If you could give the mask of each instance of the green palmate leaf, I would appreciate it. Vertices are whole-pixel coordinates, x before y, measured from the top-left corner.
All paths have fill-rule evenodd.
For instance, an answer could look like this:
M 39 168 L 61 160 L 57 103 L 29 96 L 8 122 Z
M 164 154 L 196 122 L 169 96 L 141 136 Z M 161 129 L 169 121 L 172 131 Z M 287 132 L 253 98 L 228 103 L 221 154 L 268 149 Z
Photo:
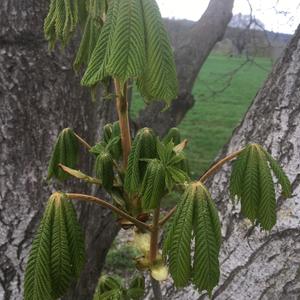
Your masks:
M 84 10 L 86 9 L 81 5 L 82 0 L 51 0 L 50 3 L 49 11 L 44 23 L 44 31 L 45 37 L 49 42 L 50 48 L 54 48 L 56 41 L 60 41 L 64 45 L 66 45 L 75 30 L 80 17 L 79 7 Z
M 291 184 L 287 176 L 282 169 L 275 159 L 273 159 L 273 158 L 266 150 L 262 149 L 264 152 L 272 170 L 274 174 L 278 180 L 280 185 L 281 185 L 282 191 L 283 196 L 286 197 L 286 198 L 291 197 Z
M 84 239 L 83 232 L 77 220 L 76 212 L 73 205 L 71 201 L 64 200 L 62 203 L 64 211 L 66 218 L 66 224 L 68 243 L 70 254 L 71 265 L 72 273 L 74 277 L 79 277 L 80 273 L 82 270 L 85 260 L 85 254 Z
M 272 170 L 281 185 L 283 195 L 287 197 L 291 195 L 291 186 L 287 176 L 286 176 L 281 168 L 268 152 L 259 145 L 257 144 L 250 144 L 240 153 L 234 164 L 230 181 L 230 190 L 232 197 L 237 196 L 241 201 L 241 207 L 242 213 L 254 223 L 256 220 L 264 230 L 269 230 L 276 224 L 276 201 L 274 185 L 271 172 Z
M 253 222 L 255 221 L 258 215 L 259 204 L 260 198 L 260 182 L 258 165 L 259 155 L 255 147 L 250 147 L 248 156 L 247 165 L 245 170 L 242 189 L 241 204 L 241 210 L 244 216 L 248 218 Z
M 91 58 L 92 53 L 96 45 L 97 39 L 100 33 L 102 28 L 101 23 L 97 24 L 96 24 L 92 18 L 92 17 L 88 16 L 84 29 L 81 41 L 77 52 L 73 66 L 76 71 L 79 71 L 80 67 L 83 66 L 87 66 Z
M 59 167 L 59 163 L 68 167 L 73 168 L 75 167 L 78 160 L 79 151 L 78 142 L 73 130 L 69 128 L 65 128 L 59 135 L 54 147 L 50 160 L 48 170 L 48 179 L 55 177 L 60 180 L 64 180 L 70 177 Z
M 178 209 L 175 214 L 174 219 L 172 222 L 173 226 L 171 227 L 166 239 L 164 248 L 167 252 L 169 264 L 169 270 L 174 282 L 177 287 L 182 287 L 187 285 L 190 280 L 191 276 L 191 247 L 192 231 L 193 219 L 194 199 L 195 189 L 193 186 L 189 186 L 182 200 L 182 205 L 179 205 Z
M 100 179 L 102 183 L 102 186 L 108 191 L 112 189 L 114 180 L 113 160 L 111 154 L 107 151 L 102 151 L 97 157 L 95 165 L 96 177 Z
M 172 51 L 168 37 L 157 5 L 155 0 L 141 0 L 143 10 L 145 29 L 146 51 L 146 59 L 147 63 L 142 77 L 138 79 L 137 84 L 138 88 L 143 96 L 145 97 L 147 102 L 154 100 L 164 100 L 167 102 L 177 97 L 178 85 L 176 75 L 176 70 Z
M 111 47 L 111 53 L 107 67 L 107 72 L 112 76 L 120 80 L 122 84 L 130 78 L 137 78 L 142 74 L 146 60 L 143 17 L 141 4 L 141 0 L 121 0 L 120 4 L 118 16 L 116 23 L 113 40 Z
M 36 237 L 34 240 L 27 265 L 25 275 L 24 294 L 24 298 L 29 300 L 48 299 L 56 299 L 63 295 L 69 287 L 74 278 L 78 277 L 84 262 L 84 245 L 82 232 L 77 221 L 75 212 L 71 203 L 60 193 L 54 193 L 49 200 Z
M 233 200 L 237 195 L 238 199 L 240 199 L 242 195 L 242 190 L 244 175 L 247 164 L 248 156 L 250 148 L 246 148 L 238 157 L 234 162 L 230 179 L 230 188 L 229 186 L 231 196 Z
M 219 263 L 218 259 L 221 239 L 221 230 L 217 210 L 207 190 L 203 185 L 199 185 L 197 188 L 195 200 L 194 224 L 195 244 L 195 249 L 193 269 L 193 282 L 200 291 L 207 290 L 211 296 L 212 289 L 218 284 L 220 274 L 219 267 Z
M 51 247 L 51 274 L 54 298 L 58 298 L 64 294 L 69 286 L 70 282 L 72 279 L 72 268 L 70 252 L 68 239 L 68 235 L 66 221 L 66 215 L 63 209 L 61 201 L 61 197 L 57 197 L 59 198 L 55 202 L 55 215 L 52 226 Z
M 105 143 L 108 143 L 112 136 L 113 130 L 113 124 L 109 123 L 110 124 L 106 124 L 103 129 L 103 139 Z
M 145 161 L 141 161 L 141 159 L 150 159 L 156 157 L 156 140 L 153 131 L 148 128 L 142 128 L 138 133 L 133 142 L 131 151 L 129 155 L 127 171 L 126 172 L 124 186 L 127 192 L 131 193 L 138 192 L 144 176 L 146 168 L 147 163 Z
M 163 141 L 166 145 L 167 144 L 170 142 L 173 142 L 175 146 L 176 145 L 180 144 L 181 140 L 181 137 L 180 132 L 178 128 L 175 127 L 170 129 L 165 137 L 164 137 Z
M 165 193 L 165 169 L 161 162 L 156 159 L 152 159 L 148 164 L 146 172 L 143 180 L 142 187 L 140 193 L 142 200 L 142 205 L 144 209 L 154 209 L 158 207 L 162 198 Z
M 260 151 L 261 158 L 259 161 L 259 168 L 260 190 L 260 197 L 258 213 L 258 220 L 262 227 L 266 230 L 271 230 L 276 223 L 276 204 L 275 191 L 273 182 L 271 174 L 267 161 L 265 160 L 264 153 Z
M 50 265 L 51 251 L 51 229 L 53 220 L 54 212 L 54 200 L 49 200 L 49 201 L 42 219 L 36 236 L 34 239 L 27 264 L 25 272 L 24 287 L 24 299 L 27 300 L 41 300 L 39 299 L 52 300 L 53 299 L 51 283 L 51 269 Z
M 107 64 L 110 58 L 111 50 L 116 23 L 119 11 L 120 0 L 114 0 L 108 9 L 107 18 L 104 24 L 99 37 L 96 44 L 86 71 L 81 81 L 82 85 L 89 86 L 91 87 L 106 79 L 110 76 L 107 71 Z

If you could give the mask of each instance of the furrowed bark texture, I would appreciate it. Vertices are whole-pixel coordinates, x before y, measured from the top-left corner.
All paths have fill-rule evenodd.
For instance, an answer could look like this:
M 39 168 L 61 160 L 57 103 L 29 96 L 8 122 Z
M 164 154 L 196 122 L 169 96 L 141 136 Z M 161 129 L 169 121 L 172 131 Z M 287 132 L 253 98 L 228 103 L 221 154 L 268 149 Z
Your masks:
M 171 106 L 166 112 L 161 112 L 164 106 L 162 102 L 157 102 L 148 106 L 140 112 L 136 122 L 138 127 L 152 127 L 161 137 L 167 132 L 169 128 L 173 127 L 180 123 L 185 115 L 193 106 L 195 101 L 192 94 L 192 90 L 195 81 L 203 64 L 216 43 L 223 38 L 228 24 L 231 19 L 234 0 L 211 0 L 206 11 L 198 22 L 193 26 L 182 29 L 179 22 L 172 20 L 167 20 L 166 25 L 169 32 L 174 51 L 178 77 L 179 83 L 179 94 L 177 99 L 173 101 Z
M 216 200 L 221 213 L 223 228 L 223 241 L 220 259 L 222 275 L 219 286 L 215 288 L 212 299 L 245 299 L 250 300 L 269 299 L 295 300 L 300 298 L 300 140 L 300 26 L 280 60 L 278 61 L 264 86 L 257 95 L 239 127 L 235 130 L 232 137 L 219 156 L 222 157 L 239 149 L 244 145 L 250 142 L 256 142 L 266 147 L 281 164 L 292 182 L 293 192 L 292 198 L 285 200 L 278 194 L 277 226 L 269 233 L 260 232 L 257 228 L 250 231 L 251 225 L 241 217 L 238 206 L 232 206 L 228 193 L 229 180 L 231 168 L 229 164 L 213 177 L 209 185 L 213 196 Z M 165 299 L 208 299 L 207 295 L 200 295 L 191 288 L 176 292 L 170 284 L 165 290 Z
M 80 77 L 76 78 L 71 67 L 73 55 L 66 50 L 64 54 L 57 51 L 53 54 L 49 54 L 42 32 L 43 21 L 48 5 L 48 1 L 2 0 L 0 6 L 0 199 L 0 300 L 23 299 L 23 274 L 32 240 L 48 197 L 55 187 L 45 181 L 48 162 L 53 144 L 60 130 L 66 127 L 71 127 L 92 144 L 100 134 L 99 130 L 113 115 L 110 105 L 106 103 L 92 102 L 88 91 L 80 87 L 79 81 Z M 106 254 L 118 230 L 109 211 L 93 205 L 81 204 L 77 206 L 81 224 L 85 230 L 88 259 L 81 279 L 68 299 L 90 299 Z M 92 192 L 90 190 L 75 182 L 65 185 L 55 185 L 60 190 L 78 192 Z M 86 162 L 81 161 L 80 168 L 86 171 L 91 170 L 91 160 L 87 159 Z M 84 151 L 84 156 L 88 158 L 89 154 Z

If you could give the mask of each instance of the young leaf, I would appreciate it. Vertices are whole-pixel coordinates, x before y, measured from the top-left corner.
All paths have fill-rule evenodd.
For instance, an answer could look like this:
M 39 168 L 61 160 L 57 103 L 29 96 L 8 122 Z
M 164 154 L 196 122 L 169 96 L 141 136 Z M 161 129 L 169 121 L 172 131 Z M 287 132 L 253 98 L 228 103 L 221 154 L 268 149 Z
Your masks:
M 260 196 L 260 190 L 258 162 L 259 158 L 258 153 L 256 147 L 250 145 L 246 169 L 245 170 L 242 189 L 241 204 L 241 208 L 242 214 L 253 222 L 257 219 L 259 206 Z
M 274 174 L 278 180 L 280 185 L 281 185 L 282 191 L 283 196 L 287 198 L 290 197 L 291 197 L 291 184 L 286 174 L 285 174 L 283 170 L 277 162 L 266 150 L 262 148 L 262 149 L 264 152 L 272 170 Z
M 68 238 L 68 234 L 66 222 L 66 217 L 65 210 L 63 209 L 61 197 L 57 197 L 55 201 L 55 213 L 52 226 L 51 247 L 51 273 L 53 292 L 54 298 L 56 299 L 60 297 L 65 293 L 68 288 L 73 277 L 71 260 Z
M 207 290 L 210 295 L 213 289 L 218 283 L 220 274 L 218 257 L 219 255 L 221 231 L 220 224 L 217 211 L 207 190 L 203 185 L 199 185 L 196 192 L 195 203 L 194 228 L 195 240 L 195 249 L 193 269 L 193 282 L 200 291 Z
M 98 155 L 96 161 L 95 165 L 96 177 L 100 179 L 102 183 L 102 186 L 108 191 L 112 189 L 114 180 L 113 160 L 109 152 L 108 151 L 104 151 Z
M 78 160 L 79 149 L 78 145 L 78 141 L 75 135 L 73 130 L 69 128 L 65 128 L 59 135 L 53 150 L 50 160 L 48 170 L 48 179 L 55 177 L 60 180 L 64 180 L 70 177 L 59 167 L 60 163 L 70 168 L 74 169 Z
M 134 140 L 130 154 L 129 153 L 127 172 L 126 170 L 125 181 L 124 186 L 127 192 L 131 193 L 138 192 L 145 173 L 145 171 L 147 164 L 145 161 L 141 161 L 141 159 L 150 159 L 156 157 L 156 140 L 153 131 L 148 128 L 142 128 L 138 133 Z
M 166 145 L 167 144 L 170 142 L 173 142 L 175 146 L 176 145 L 180 144 L 181 140 L 181 137 L 179 129 L 175 127 L 174 127 L 170 129 L 165 137 L 164 137 L 163 141 Z
M 36 237 L 34 240 L 25 273 L 24 298 L 29 300 L 50 299 L 56 299 L 64 294 L 69 287 L 74 278 L 78 277 L 84 262 L 84 245 L 82 232 L 76 218 L 76 214 L 72 205 L 62 193 L 54 193 L 48 200 L 47 206 Z
M 83 232 L 80 225 L 77 220 L 76 212 L 72 202 L 68 200 L 64 199 L 62 203 L 63 208 L 66 219 L 66 224 L 68 244 L 70 255 L 71 266 L 73 277 L 79 277 L 80 273 L 81 272 L 85 262 L 85 254 L 84 237 Z
M 25 272 L 24 287 L 24 299 L 27 300 L 41 300 L 39 299 L 52 300 L 53 299 L 51 283 L 51 269 L 50 265 L 51 257 L 51 230 L 54 214 L 55 207 L 54 206 L 54 199 L 50 198 L 47 205 L 45 212 L 43 216 L 37 233 L 34 239 L 27 264 Z
M 176 69 L 172 51 L 167 33 L 162 20 L 159 9 L 155 0 L 141 0 L 144 18 L 146 49 L 146 63 L 145 71 L 142 76 L 138 79 L 137 84 L 138 88 L 142 95 L 146 98 L 146 102 L 150 102 L 154 100 L 163 100 L 168 103 L 177 97 L 178 84 L 176 76 Z
M 121 81 L 121 85 L 125 83 L 129 79 L 139 77 L 143 72 L 146 59 L 143 17 L 141 4 L 140 0 L 121 0 L 118 15 L 113 36 L 110 55 L 107 66 L 107 72 L 113 77 Z
M 81 85 L 92 87 L 103 81 L 109 77 L 107 70 L 107 64 L 109 60 L 112 47 L 111 49 L 117 19 L 119 11 L 120 0 L 114 0 L 109 7 L 107 13 L 107 18 L 104 24 L 98 39 L 90 60 L 87 68 L 81 81 Z
M 182 201 L 177 210 L 173 218 L 171 227 L 168 233 L 164 246 L 165 251 L 168 256 L 169 266 L 170 273 L 173 279 L 176 286 L 182 287 L 187 285 L 191 277 L 191 244 L 192 234 L 193 216 L 194 198 L 195 190 L 194 186 L 190 185 L 187 189 Z
M 260 189 L 260 197 L 258 213 L 258 220 L 262 228 L 266 230 L 271 230 L 276 223 L 276 202 L 274 186 L 270 170 L 267 162 L 263 156 L 265 154 L 262 152 L 260 152 L 261 158 L 259 161 L 259 167 Z
M 143 180 L 142 187 L 140 193 L 142 200 L 142 205 L 144 209 L 154 209 L 158 207 L 161 200 L 165 192 L 165 169 L 161 162 L 156 159 L 152 159 L 148 164 L 146 172 Z

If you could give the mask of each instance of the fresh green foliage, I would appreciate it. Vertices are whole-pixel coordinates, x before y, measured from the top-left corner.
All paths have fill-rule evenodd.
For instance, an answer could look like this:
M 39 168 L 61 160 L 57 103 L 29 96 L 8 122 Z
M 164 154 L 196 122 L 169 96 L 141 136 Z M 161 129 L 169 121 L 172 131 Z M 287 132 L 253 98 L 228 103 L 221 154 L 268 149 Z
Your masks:
M 124 186 L 127 192 L 131 193 L 138 192 L 139 189 L 144 176 L 147 163 L 142 159 L 149 159 L 153 158 L 157 156 L 156 147 L 156 138 L 152 130 L 148 128 L 144 128 L 139 130 L 133 142 L 131 151 L 129 155 L 128 162 L 127 173 L 126 171 Z
M 143 9 L 145 28 L 146 50 L 146 60 L 147 64 L 145 67 L 144 73 L 142 77 L 138 78 L 137 85 L 143 97 L 145 97 L 146 102 L 148 102 L 159 99 L 164 100 L 169 103 L 173 99 L 177 97 L 178 84 L 176 74 L 176 69 L 170 44 L 157 4 L 154 0 L 141 0 Z
M 25 273 L 24 296 L 25 300 L 56 299 L 64 294 L 74 279 L 78 277 L 84 262 L 84 249 L 83 236 L 79 225 L 77 221 L 75 212 L 72 203 L 65 198 L 64 194 L 58 193 L 54 193 L 49 199 L 45 212 L 40 224 L 37 236 L 35 237 L 27 265 Z
M 54 47 L 57 40 L 61 41 L 63 45 L 67 44 L 71 36 L 75 30 L 79 19 L 79 6 L 82 5 L 78 2 L 83 2 L 83 0 L 51 0 L 50 5 L 49 12 L 45 20 L 44 25 L 45 38 L 49 41 L 50 49 Z
M 176 286 L 183 287 L 189 284 L 191 280 L 200 291 L 206 290 L 210 293 L 217 284 L 219 279 L 219 264 L 218 259 L 221 237 L 221 229 L 217 211 L 212 199 L 206 188 L 200 182 L 188 184 L 176 212 L 167 229 L 164 244 L 164 255 L 168 257 L 170 273 Z M 193 266 L 192 268 L 191 247 L 191 242 L 194 234 L 195 238 L 195 249 Z
M 179 129 L 175 127 L 174 127 L 170 129 L 163 139 L 163 141 L 166 145 L 167 144 L 170 142 L 173 142 L 175 146 L 176 145 L 180 144 L 181 140 L 181 137 Z
M 221 228 L 217 210 L 213 201 L 210 195 L 204 186 L 201 185 L 196 188 L 193 227 L 195 238 L 195 249 L 193 269 L 193 282 L 200 291 L 207 290 L 210 295 L 213 289 L 218 283 L 220 274 L 219 263 L 218 259 L 221 241 Z
M 113 165 L 113 161 L 112 157 L 108 151 L 102 151 L 97 157 L 95 165 L 96 177 L 100 179 L 102 183 L 102 186 L 107 190 L 111 190 L 112 186 L 113 188 L 114 174 Z
M 140 194 L 142 199 L 142 205 L 144 209 L 154 209 L 159 207 L 160 201 L 164 195 L 165 191 L 165 169 L 162 163 L 158 159 L 154 159 L 149 162 L 147 168 L 146 173 L 144 177 Z
M 277 178 L 282 188 L 283 197 L 291 197 L 291 185 L 286 175 L 278 164 L 267 151 L 257 144 L 250 144 L 239 155 L 234 163 L 230 183 L 230 192 L 233 199 L 236 195 L 241 202 L 241 210 L 244 216 L 248 218 L 254 223 L 257 221 L 264 230 L 271 230 L 276 222 L 276 202 L 274 186 L 271 171 Z
M 113 77 L 119 80 L 123 86 L 128 79 L 137 79 L 139 89 L 148 102 L 157 99 L 164 100 L 168 102 L 176 97 L 177 93 L 177 83 L 175 65 L 168 37 L 162 21 L 158 7 L 154 0 L 114 0 L 108 8 L 107 17 L 82 80 L 82 84 L 88 86 L 92 87 L 96 85 L 100 82 L 105 83 L 109 77 Z
M 78 141 L 75 135 L 73 130 L 69 128 L 65 128 L 59 135 L 54 147 L 50 160 L 48 170 L 48 179 L 54 177 L 60 180 L 66 180 L 70 176 L 62 170 L 59 166 L 60 163 L 70 168 L 75 168 L 78 158 L 79 152 Z
M 121 278 L 117 276 L 112 276 L 104 275 L 100 277 L 93 299 L 94 300 L 135 300 L 142 299 L 144 293 L 145 285 L 145 281 L 143 276 L 135 276 L 129 284 L 128 289 L 124 285 Z

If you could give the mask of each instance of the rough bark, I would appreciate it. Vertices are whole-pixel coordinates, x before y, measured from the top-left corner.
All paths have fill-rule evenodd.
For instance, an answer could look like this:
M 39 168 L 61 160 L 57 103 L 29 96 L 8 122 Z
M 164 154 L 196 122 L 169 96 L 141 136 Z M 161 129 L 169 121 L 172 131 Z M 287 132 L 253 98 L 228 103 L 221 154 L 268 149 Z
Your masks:
M 293 189 L 292 198 L 284 201 L 278 192 L 277 226 L 269 233 L 261 232 L 256 228 L 252 230 L 248 222 L 244 220 L 240 214 L 239 207 L 232 206 L 228 193 L 228 188 L 230 172 L 230 165 L 228 165 L 213 177 L 209 185 L 213 195 L 216 200 L 221 213 L 222 222 L 223 242 L 220 259 L 222 275 L 219 286 L 215 289 L 212 299 L 247 299 L 251 300 L 268 299 L 296 300 L 300 298 L 300 232 L 299 228 L 300 216 L 300 79 L 300 26 L 280 60 L 278 61 L 264 86 L 257 95 L 242 122 L 235 130 L 232 137 L 221 153 L 220 158 L 238 149 L 250 142 L 257 142 L 266 147 L 281 164 L 291 180 Z M 200 295 L 191 288 L 176 292 L 170 284 L 166 289 L 166 299 L 208 299 L 207 295 Z
M 48 197 L 55 187 L 46 182 L 47 164 L 54 140 L 61 129 L 68 126 L 72 127 L 92 144 L 99 135 L 99 128 L 113 116 L 110 104 L 91 101 L 88 91 L 80 87 L 79 80 L 71 69 L 73 53 L 67 51 L 63 54 L 58 51 L 50 55 L 42 33 L 42 23 L 49 1 L 3 0 L 0 7 L 0 198 L 0 299 L 22 299 L 23 273 L 33 237 Z M 69 299 L 89 299 L 96 282 L 106 254 L 117 231 L 112 215 L 106 210 L 91 205 L 79 204 L 78 211 L 81 222 L 85 229 L 88 260 L 82 277 Z M 61 190 L 81 192 L 91 192 L 90 189 L 74 183 L 55 186 Z M 91 160 L 81 161 L 80 169 L 87 170 L 91 169 Z M 85 151 L 84 157 L 89 157 Z
M 141 111 L 136 121 L 138 127 L 142 127 L 146 126 L 151 127 L 160 135 L 164 135 L 168 129 L 179 124 L 185 115 L 193 106 L 195 101 L 192 94 L 192 88 L 200 70 L 206 59 L 216 43 L 221 40 L 226 30 L 228 24 L 232 16 L 233 0 L 211 0 L 206 11 L 201 18 L 194 26 L 185 28 L 184 32 L 180 31 L 175 35 L 173 27 L 176 27 L 176 21 L 167 21 L 167 26 L 173 34 L 171 35 L 177 69 L 179 84 L 179 94 L 177 99 L 173 101 L 171 106 L 166 112 L 161 112 L 164 105 L 160 101 L 150 105 Z

